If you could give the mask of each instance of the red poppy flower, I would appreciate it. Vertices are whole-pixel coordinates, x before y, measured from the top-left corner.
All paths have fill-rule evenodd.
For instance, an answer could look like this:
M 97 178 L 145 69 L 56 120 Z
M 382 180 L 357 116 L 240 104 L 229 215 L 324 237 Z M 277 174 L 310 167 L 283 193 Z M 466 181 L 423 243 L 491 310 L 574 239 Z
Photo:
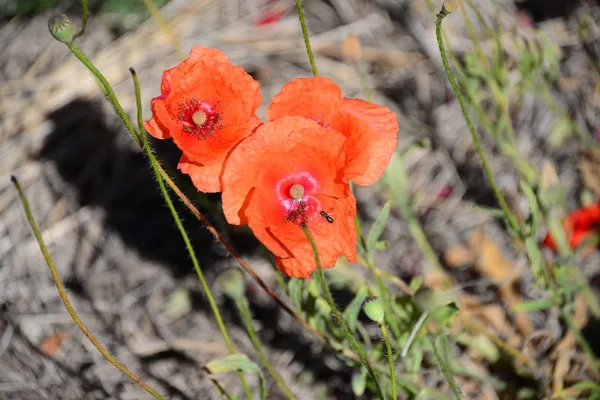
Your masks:
M 313 78 L 302 78 L 294 79 L 283 87 L 280 93 L 273 97 L 267 111 L 267 116 L 270 121 L 286 116 L 301 116 L 312 119 L 324 127 L 339 131 L 347 137 L 348 141 L 346 147 L 347 159 L 343 177 L 360 185 L 369 185 L 377 181 L 384 171 L 397 145 L 397 134 L 399 128 L 395 114 L 387 108 L 363 100 L 344 98 L 340 89 L 334 82 L 326 78 L 317 76 Z
M 587 240 L 600 233 L 600 203 L 596 203 L 589 206 L 576 209 L 568 215 L 564 222 L 564 228 L 570 247 L 574 249 L 577 248 Z M 556 251 L 557 247 L 556 244 L 550 233 L 548 233 L 543 242 L 544 245 Z
M 232 65 L 225 54 L 220 50 L 198 46 L 192 49 L 188 58 L 174 68 L 164 71 L 161 84 L 161 95 L 153 99 L 151 105 L 153 117 L 143 125 L 151 135 L 159 139 L 172 138 L 174 142 L 183 152 L 178 168 L 190 176 L 197 189 L 204 192 L 217 192 L 221 190 L 220 177 L 224 160 L 234 145 L 250 134 L 262 122 L 254 115 L 261 102 L 261 96 L 258 83 L 240 67 Z
M 314 121 L 301 117 L 285 117 L 260 126 L 255 133 L 240 143 L 230 154 L 226 162 L 223 174 L 223 209 L 228 222 L 235 225 L 248 224 L 256 236 L 276 257 L 278 269 L 290 276 L 308 278 L 317 268 L 313 251 L 301 227 L 307 226 L 315 241 L 323 268 L 333 267 L 338 257 L 344 254 L 351 263 L 356 259 L 356 243 L 357 237 L 354 220 L 356 212 L 356 201 L 347 182 L 343 177 L 346 155 L 344 147 L 346 139 L 342 134 L 322 127 Z

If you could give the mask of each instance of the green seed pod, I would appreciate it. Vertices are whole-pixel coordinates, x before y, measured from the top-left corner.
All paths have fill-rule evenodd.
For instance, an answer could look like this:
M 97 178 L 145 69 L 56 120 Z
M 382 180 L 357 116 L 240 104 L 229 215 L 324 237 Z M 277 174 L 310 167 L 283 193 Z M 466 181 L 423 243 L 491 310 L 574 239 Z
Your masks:
M 55 39 L 63 43 L 68 44 L 72 42 L 73 38 L 73 34 L 72 25 L 69 18 L 64 14 L 56 14 L 49 18 L 48 23 L 48 27 L 50 32 Z
M 366 298 L 363 304 L 363 309 L 367 317 L 373 321 L 379 323 L 383 322 L 385 314 L 382 302 L 378 297 L 374 296 Z
M 245 281 L 243 273 L 239 269 L 235 268 L 231 268 L 222 273 L 218 278 L 218 282 L 225 294 L 233 300 L 241 299 L 244 295 L 245 291 Z

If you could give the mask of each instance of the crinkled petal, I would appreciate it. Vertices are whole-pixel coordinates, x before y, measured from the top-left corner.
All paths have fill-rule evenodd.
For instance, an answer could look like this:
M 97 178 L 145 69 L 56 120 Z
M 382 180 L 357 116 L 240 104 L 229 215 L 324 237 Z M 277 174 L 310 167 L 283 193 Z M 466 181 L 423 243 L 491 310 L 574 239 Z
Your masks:
M 272 98 L 266 112 L 268 120 L 273 120 L 287 116 L 302 116 L 313 120 L 323 124 L 331 119 L 343 97 L 340 89 L 332 80 L 318 76 L 311 78 L 298 78 L 293 80 L 284 86 L 280 92 Z
M 397 146 L 397 137 L 399 128 L 395 114 L 387 108 L 359 99 L 344 99 L 341 103 L 339 110 L 335 117 L 331 122 L 332 128 L 338 130 L 346 135 L 348 139 L 347 148 L 347 165 L 345 169 L 345 177 L 360 185 L 371 185 L 380 178 L 388 164 Z

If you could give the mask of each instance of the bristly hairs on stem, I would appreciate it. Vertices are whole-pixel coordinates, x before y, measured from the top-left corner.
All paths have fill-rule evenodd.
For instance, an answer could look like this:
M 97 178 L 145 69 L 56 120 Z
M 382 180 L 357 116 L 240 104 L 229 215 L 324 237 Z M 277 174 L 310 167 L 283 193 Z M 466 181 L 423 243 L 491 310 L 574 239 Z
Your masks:
M 167 400 L 162 396 L 154 389 L 149 386 L 117 360 L 106 350 L 89 330 L 78 316 L 69 299 L 53 260 L 50 255 L 46 247 L 39 229 L 31 211 L 29 202 L 23 190 L 16 177 L 11 176 L 11 180 L 17 192 L 31 228 L 37 241 L 43 256 L 48 266 L 62 301 L 67 311 L 75 323 L 80 329 L 96 349 L 114 366 L 136 383 L 157 400 Z
M 333 313 L 336 320 L 339 324 L 344 335 L 348 342 L 358 355 L 362 363 L 375 383 L 378 394 L 381 400 L 386 400 L 378 378 L 368 360 L 362 347 L 354 337 L 342 315 L 335 303 L 332 296 L 326 281 L 322 267 L 319 254 L 315 243 L 310 232 L 306 226 L 302 226 L 302 229 L 310 244 L 314 254 L 317 267 L 316 273 L 317 280 L 321 287 L 324 296 Z
M 313 52 L 311 46 L 307 27 L 305 19 L 301 0 L 295 0 L 296 6 L 301 27 L 304 41 L 312 72 L 313 76 L 317 76 L 318 72 L 315 61 Z
M 148 144 L 148 140 L 144 130 L 140 111 L 142 107 L 139 81 L 134 69 L 130 68 L 134 84 L 136 101 L 138 116 L 137 118 L 140 129 L 139 136 L 142 140 L 144 152 L 150 161 L 155 177 L 160 189 L 184 242 L 189 255 L 206 297 L 208 301 L 222 336 L 230 353 L 235 354 L 237 353 L 232 343 L 227 330 L 224 324 L 221 314 L 200 266 L 191 242 L 167 190 L 158 167 L 158 162 Z M 248 399 L 252 399 L 252 393 L 241 370 L 237 370 L 239 377 Z

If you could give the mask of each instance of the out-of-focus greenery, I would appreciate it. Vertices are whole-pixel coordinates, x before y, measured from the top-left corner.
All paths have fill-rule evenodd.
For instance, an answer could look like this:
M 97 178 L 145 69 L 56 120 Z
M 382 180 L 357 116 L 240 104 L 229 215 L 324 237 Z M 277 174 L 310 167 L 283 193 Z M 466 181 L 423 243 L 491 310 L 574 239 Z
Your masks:
M 30 17 L 52 10 L 67 12 L 71 11 L 76 12 L 80 11 L 81 4 L 79 0 L 0 0 L 0 20 L 6 20 L 18 16 L 25 16 Z M 148 13 L 143 0 L 91 0 L 88 2 L 91 13 L 112 13 L 125 14 Z M 158 7 L 165 5 L 169 0 L 153 0 L 154 4 Z

